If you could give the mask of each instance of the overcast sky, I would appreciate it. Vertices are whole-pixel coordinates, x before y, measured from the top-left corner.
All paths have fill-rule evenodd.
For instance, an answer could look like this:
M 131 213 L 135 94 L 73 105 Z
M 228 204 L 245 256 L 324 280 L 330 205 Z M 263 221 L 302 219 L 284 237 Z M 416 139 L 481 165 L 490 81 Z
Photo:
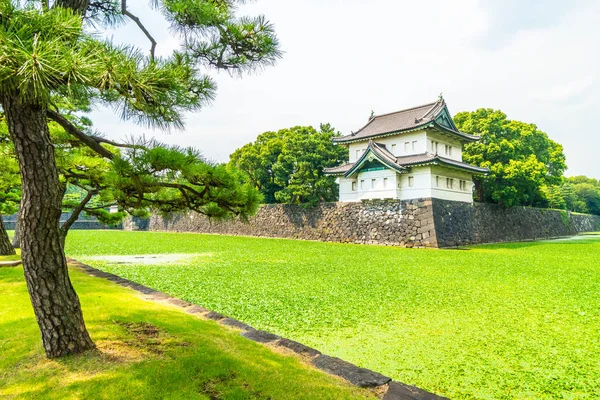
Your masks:
M 285 56 L 276 66 L 243 78 L 232 78 L 227 73 L 214 74 L 218 87 L 216 102 L 200 112 L 187 115 L 187 129 L 166 134 L 121 121 L 111 110 L 95 110 L 92 116 L 97 129 L 112 138 L 125 138 L 133 134 L 145 134 L 166 142 L 197 147 L 210 159 L 226 162 L 235 149 L 254 140 L 259 133 L 299 125 L 317 125 L 328 121 L 345 135 L 367 123 L 371 110 L 381 114 L 433 101 L 442 93 L 452 114 L 484 107 L 502 110 L 512 119 L 535 123 L 554 140 L 564 145 L 569 176 L 583 174 L 600 179 L 600 133 L 596 127 L 599 123 L 600 93 L 600 0 L 495 0 L 415 1 L 393 0 L 259 0 L 241 7 L 240 14 L 252 15 L 263 14 L 275 25 Z M 147 8 L 147 0 L 129 1 L 129 9 L 138 15 L 158 40 L 158 53 L 166 55 L 177 46 L 177 40 L 169 35 L 166 23 L 158 13 Z M 149 47 L 145 39 L 132 23 L 114 32 L 119 42 L 125 37 L 132 43 L 145 49 Z

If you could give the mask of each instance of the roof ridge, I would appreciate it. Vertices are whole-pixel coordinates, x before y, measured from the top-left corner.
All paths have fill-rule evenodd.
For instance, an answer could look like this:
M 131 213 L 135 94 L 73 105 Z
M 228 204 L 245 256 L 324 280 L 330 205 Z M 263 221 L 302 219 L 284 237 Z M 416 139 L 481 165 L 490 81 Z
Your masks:
M 428 106 L 434 107 L 440 100 L 436 100 L 436 101 L 429 103 L 424 104 L 417 106 L 412 107 L 396 111 L 382 114 L 378 115 L 375 115 L 373 119 L 380 117 L 388 116 L 391 115 L 403 112 L 409 111 Z
M 429 121 L 433 120 L 438 113 L 445 107 L 446 107 L 445 101 L 443 99 L 436 101 L 436 102 L 420 119 L 419 117 L 419 122 L 423 120 L 427 117 L 430 116 Z M 433 112 L 439 104 L 441 106 L 437 112 Z

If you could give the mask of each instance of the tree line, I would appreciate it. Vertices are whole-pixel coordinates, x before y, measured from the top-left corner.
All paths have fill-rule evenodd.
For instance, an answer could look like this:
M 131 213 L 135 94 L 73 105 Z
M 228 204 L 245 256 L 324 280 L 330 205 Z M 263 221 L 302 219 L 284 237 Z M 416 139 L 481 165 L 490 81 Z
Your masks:
M 584 213 L 600 214 L 600 185 L 598 180 L 582 176 L 568 178 L 563 175 L 567 167 L 562 145 L 554 141 L 534 124 L 511 120 L 502 111 L 482 108 L 472 112 L 460 112 L 454 118 L 455 125 L 463 132 L 480 136 L 480 141 L 464 145 L 463 160 L 467 163 L 490 169 L 489 175 L 474 177 L 475 189 L 473 194 L 476 201 L 499 204 L 506 207 L 527 206 L 562 209 Z M 329 124 L 322 124 L 318 131 L 312 127 L 299 126 L 260 134 L 255 141 L 236 150 L 230 157 L 229 165 L 245 172 L 249 180 L 262 194 L 266 203 L 313 204 L 324 201 L 336 201 L 338 197 L 338 188 L 334 177 L 323 175 L 323 169 L 348 162 L 348 151 L 345 147 L 333 144 L 331 138 L 341 135 Z

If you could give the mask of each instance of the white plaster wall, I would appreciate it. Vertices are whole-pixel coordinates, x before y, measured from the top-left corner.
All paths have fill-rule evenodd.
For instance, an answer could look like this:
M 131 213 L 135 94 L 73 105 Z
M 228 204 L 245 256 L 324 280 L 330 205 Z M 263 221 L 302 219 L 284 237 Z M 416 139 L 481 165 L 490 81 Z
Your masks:
M 394 136 L 381 137 L 374 139 L 377 143 L 381 143 L 386 145 L 387 149 L 397 157 L 415 154 L 421 154 L 426 152 L 435 153 L 431 147 L 431 140 L 438 142 L 438 153 L 440 156 L 457 160 L 462 162 L 462 149 L 463 143 L 459 140 L 451 136 L 442 134 L 436 131 L 428 130 L 421 130 L 413 132 L 404 133 Z M 355 162 L 362 154 L 366 149 L 368 145 L 368 140 L 357 142 L 349 144 L 349 162 Z M 452 146 L 452 154 L 448 156 L 445 152 L 445 145 Z M 405 143 L 409 142 L 408 151 L 406 151 Z M 413 142 L 416 142 L 413 150 Z M 392 151 L 392 145 L 396 146 Z
M 339 197 L 340 201 L 349 202 L 359 201 L 365 199 L 384 199 L 397 198 L 397 187 L 396 172 L 388 169 L 384 170 L 368 171 L 359 173 L 356 179 L 340 178 L 339 183 L 340 188 Z M 356 191 L 352 191 L 352 182 L 356 181 Z M 387 178 L 387 187 L 384 187 L 384 178 Z M 371 187 L 373 178 L 375 181 L 375 188 Z M 361 189 L 361 181 L 364 181 L 363 187 Z
M 414 154 L 420 154 L 428 151 L 427 144 L 427 137 L 424 130 L 412 132 L 397 135 L 377 138 L 373 141 L 386 145 L 387 149 L 396 156 L 402 156 Z M 355 162 L 362 154 L 366 149 L 368 145 L 368 140 L 361 142 L 357 142 L 349 144 L 349 162 Z M 405 143 L 409 142 L 408 151 L 405 151 Z M 414 152 L 412 142 L 416 142 Z M 396 145 L 393 152 L 392 149 L 392 145 Z
M 438 141 L 438 155 L 455 160 L 462 161 L 462 142 L 459 140 L 454 138 L 447 135 L 444 135 L 436 131 L 429 130 L 426 134 L 427 138 L 427 152 L 435 154 L 431 147 L 431 140 Z M 452 146 L 452 155 L 450 156 L 445 154 L 445 145 Z
M 398 174 L 400 184 L 397 190 L 397 195 L 399 199 L 403 200 L 432 197 L 431 184 L 431 176 L 430 167 L 426 166 L 424 167 L 413 167 L 409 173 Z M 414 185 L 410 186 L 409 181 L 412 176 Z
M 472 175 L 468 173 L 452 169 L 439 166 L 431 166 L 431 187 L 432 197 L 449 200 L 473 203 L 473 188 Z M 454 179 L 454 185 L 452 189 L 446 188 L 446 178 L 450 178 Z M 466 186 L 465 190 L 460 190 L 460 181 L 462 180 L 466 182 Z M 439 176 L 439 186 L 437 186 L 436 176 Z
M 425 166 L 412 168 L 411 172 L 399 174 L 391 170 L 368 171 L 359 173 L 357 179 L 339 178 L 340 190 L 340 202 L 353 202 L 365 199 L 380 199 L 393 198 L 405 200 L 429 197 L 471 203 L 473 202 L 472 192 L 473 188 L 472 178 L 470 174 L 441 166 Z M 447 188 L 446 183 L 446 178 L 454 178 L 453 188 Z M 352 191 L 352 181 L 357 181 L 356 191 Z M 386 188 L 383 187 L 383 178 L 388 178 L 388 184 Z M 461 191 L 460 184 L 461 180 L 465 181 L 465 189 Z M 375 187 L 371 188 L 371 179 L 375 179 Z M 413 184 L 409 186 L 409 180 L 412 176 Z M 439 187 L 437 183 L 436 177 L 439 177 Z M 361 180 L 365 182 L 361 189 Z

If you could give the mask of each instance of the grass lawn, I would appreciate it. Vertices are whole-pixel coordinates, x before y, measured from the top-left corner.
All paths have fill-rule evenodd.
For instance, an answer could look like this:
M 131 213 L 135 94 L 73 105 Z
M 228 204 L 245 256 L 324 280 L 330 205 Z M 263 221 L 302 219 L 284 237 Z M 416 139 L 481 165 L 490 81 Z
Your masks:
M 100 268 L 241 320 L 257 328 L 268 330 L 317 348 L 324 352 L 451 398 L 507 399 L 512 398 L 600 398 L 600 239 L 592 237 L 570 241 L 536 242 L 480 246 L 465 250 L 427 250 L 272 239 L 188 234 L 138 232 L 74 231 L 69 234 L 67 253 L 82 260 L 91 255 L 193 253 L 195 257 L 179 264 L 159 265 L 119 265 L 96 260 L 89 262 Z
M 81 300 L 88 328 L 100 351 L 58 360 L 46 360 L 41 345 L 41 341 L 25 285 L 22 268 L 0 268 L 0 399 L 288 399 L 360 399 L 371 398 L 371 392 L 351 387 L 346 383 L 307 366 L 294 357 L 282 355 L 239 336 L 237 332 L 221 327 L 214 322 L 198 319 L 170 306 L 143 300 L 134 292 L 98 278 L 91 277 L 77 270 L 71 270 L 71 277 Z

